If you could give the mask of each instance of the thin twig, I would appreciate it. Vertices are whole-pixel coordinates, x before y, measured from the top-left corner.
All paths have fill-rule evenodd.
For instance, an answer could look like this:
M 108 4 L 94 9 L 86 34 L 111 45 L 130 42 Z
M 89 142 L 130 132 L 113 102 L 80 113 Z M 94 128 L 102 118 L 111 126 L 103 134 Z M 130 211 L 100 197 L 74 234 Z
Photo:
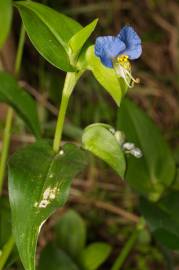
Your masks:
M 45 98 L 40 94 L 39 94 L 37 90 L 26 82 L 24 81 L 20 81 L 19 83 L 21 87 L 24 87 L 31 95 L 35 97 L 35 99 L 52 113 L 52 114 L 56 116 L 58 115 L 58 111 L 56 107 L 52 104 Z
M 81 192 L 73 188 L 71 190 L 71 197 L 70 199 L 74 202 L 79 202 L 85 204 L 90 204 L 100 209 L 102 209 L 117 215 L 119 215 L 125 219 L 137 224 L 141 218 L 136 215 L 132 213 L 130 213 L 123 209 L 119 207 L 117 207 L 109 203 L 103 201 L 91 199 L 92 198 L 85 198 L 81 193 Z

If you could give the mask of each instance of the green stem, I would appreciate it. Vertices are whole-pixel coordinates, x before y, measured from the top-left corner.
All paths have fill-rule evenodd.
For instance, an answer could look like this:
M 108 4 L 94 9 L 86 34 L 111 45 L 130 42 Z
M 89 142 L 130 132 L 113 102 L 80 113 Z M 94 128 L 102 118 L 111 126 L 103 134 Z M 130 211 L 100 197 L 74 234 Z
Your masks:
M 5 128 L 3 136 L 3 142 L 1 155 L 0 166 L 0 195 L 2 192 L 3 182 L 5 173 L 6 163 L 8 155 L 10 142 L 11 132 L 13 116 L 13 110 L 10 106 L 8 109 L 5 125 Z M 16 59 L 14 71 L 15 76 L 18 77 L 22 60 L 22 57 L 25 39 L 25 32 L 23 24 L 21 27 L 19 40 L 17 52 L 16 57 Z
M 120 253 L 120 254 L 117 258 L 112 267 L 111 270 L 120 270 L 128 256 L 134 245 L 137 239 L 140 232 L 144 227 L 145 224 L 143 219 L 141 219 L 137 225 L 134 231 L 131 235 L 127 242 L 126 243 L 124 247 Z
M 17 51 L 15 64 L 14 73 L 17 78 L 19 75 L 21 65 L 22 61 L 23 49 L 24 49 L 25 37 L 25 29 L 23 25 L 23 23 L 21 26 L 19 40 Z
M 62 134 L 65 117 L 69 101 L 69 99 L 74 88 L 81 74 L 78 74 L 74 72 L 72 72 L 74 73 L 68 72 L 66 76 L 66 77 L 63 90 L 62 93 L 62 97 L 59 112 L 57 120 L 56 128 L 54 138 L 53 146 L 53 150 L 56 152 L 58 152 L 60 147 Z
M 2 250 L 2 253 L 0 255 L 0 270 L 2 270 L 12 250 L 14 245 L 14 238 L 11 236 L 8 241 L 4 246 Z
M 8 154 L 9 146 L 10 143 L 11 129 L 13 117 L 13 109 L 9 107 L 8 110 L 7 114 L 5 127 L 3 137 L 3 145 L 1 157 L 0 168 L 0 193 L 1 195 L 3 185 L 3 181 L 5 172 L 6 162 Z

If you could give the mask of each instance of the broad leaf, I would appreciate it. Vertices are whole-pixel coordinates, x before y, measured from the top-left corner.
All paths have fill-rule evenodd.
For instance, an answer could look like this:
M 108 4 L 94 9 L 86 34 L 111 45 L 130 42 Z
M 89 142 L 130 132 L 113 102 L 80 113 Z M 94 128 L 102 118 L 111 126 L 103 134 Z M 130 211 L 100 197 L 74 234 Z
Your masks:
M 22 149 L 21 149 L 14 154 L 10 160 L 9 167 L 9 191 L 12 214 L 13 232 L 22 262 L 26 270 L 35 270 L 35 253 L 38 235 L 42 225 L 49 216 L 59 207 L 63 206 L 67 199 L 69 192 L 72 179 L 76 174 L 84 168 L 85 162 L 84 152 L 74 145 L 70 144 L 66 144 L 63 146 L 63 150 L 56 154 L 52 151 L 51 146 L 48 142 L 41 141 Z
M 47 269 L 52 270 L 79 270 L 79 269 L 69 256 L 63 251 L 59 249 L 58 249 L 51 244 L 48 244 L 43 250 L 40 257 L 38 270 L 43 270 Z
M 40 137 L 40 128 L 37 111 L 35 102 L 27 92 L 19 87 L 16 80 L 9 74 L 4 72 L 0 72 L 0 102 L 4 102 L 8 104 L 14 108 L 19 115 L 25 122 L 32 131 L 37 137 Z
M 16 2 L 16 6 L 19 10 L 26 29 L 28 35 L 34 46 L 43 57 L 52 64 L 58 68 L 67 71 L 74 71 L 74 68 L 71 66 L 69 56 L 69 48 L 68 43 L 72 36 L 82 29 L 79 23 L 68 17 L 44 5 L 35 2 L 27 1 L 20 2 Z
M 171 192 L 158 202 L 156 203 L 152 203 L 143 198 L 141 199 L 140 203 L 140 207 L 141 211 L 148 223 L 151 229 L 151 230 L 157 239 L 166 246 L 171 249 L 179 249 L 179 217 L 178 213 L 179 205 L 179 192 L 173 191 L 171 191 Z
M 100 243 L 95 243 L 91 244 L 84 249 L 80 257 L 81 261 L 81 264 L 84 270 L 95 270 L 103 263 L 104 263 L 110 254 L 111 250 L 111 246 L 108 244 L 98 242 Z
M 97 24 L 98 20 L 99 19 L 95 19 L 94 21 L 82 29 L 78 32 L 71 38 L 69 42 L 69 46 L 70 46 L 75 56 L 78 55 L 83 46 L 94 30 Z
M 82 138 L 83 145 L 85 149 L 91 152 L 95 155 L 103 160 L 116 171 L 119 176 L 124 177 L 125 169 L 126 167 L 125 158 L 122 150 L 114 135 L 111 132 L 108 127 L 108 125 L 102 124 L 98 123 L 100 124 L 96 124 L 88 126 L 84 131 Z
M 94 46 L 90 46 L 87 51 L 86 53 L 86 57 L 87 65 L 88 69 L 91 70 L 96 79 L 107 91 L 112 97 L 118 106 L 119 105 L 123 96 L 126 92 L 127 88 L 122 78 L 119 78 L 116 74 L 114 70 L 115 69 L 105 67 L 101 62 L 99 58 L 95 55 L 94 48 Z
M 55 230 L 57 241 L 58 246 L 62 249 L 73 258 L 78 258 L 78 256 L 84 248 L 86 240 L 86 227 L 83 220 L 82 219 L 78 214 L 78 213 L 72 210 L 70 210 L 62 216 L 58 222 L 55 227 Z
M 131 101 L 126 98 L 121 105 L 118 115 L 117 128 L 123 131 L 126 135 L 127 141 L 135 143 L 135 145 L 141 149 L 143 153 L 143 158 L 138 159 L 130 155 L 128 157 L 127 167 L 126 178 L 130 184 L 135 190 L 149 198 L 154 201 L 158 200 L 161 195 L 165 190 L 171 184 L 174 179 L 175 171 L 175 164 L 169 147 L 158 129 L 148 116 Z
M 12 0 L 0 0 L 0 48 L 2 47 L 8 35 L 10 28 L 12 16 Z

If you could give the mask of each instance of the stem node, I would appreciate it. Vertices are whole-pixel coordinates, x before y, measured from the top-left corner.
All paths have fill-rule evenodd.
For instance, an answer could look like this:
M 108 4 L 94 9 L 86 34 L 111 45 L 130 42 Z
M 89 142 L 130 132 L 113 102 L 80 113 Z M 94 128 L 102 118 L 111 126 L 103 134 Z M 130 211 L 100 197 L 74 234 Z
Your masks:
M 53 148 L 54 152 L 58 152 L 60 148 L 62 133 L 65 117 L 69 101 L 69 99 L 76 84 L 81 74 L 78 74 L 74 72 L 68 72 L 66 76 L 66 77 L 63 90 L 62 93 L 62 97 L 59 112 L 57 120 L 56 128 L 54 138 L 53 144 Z

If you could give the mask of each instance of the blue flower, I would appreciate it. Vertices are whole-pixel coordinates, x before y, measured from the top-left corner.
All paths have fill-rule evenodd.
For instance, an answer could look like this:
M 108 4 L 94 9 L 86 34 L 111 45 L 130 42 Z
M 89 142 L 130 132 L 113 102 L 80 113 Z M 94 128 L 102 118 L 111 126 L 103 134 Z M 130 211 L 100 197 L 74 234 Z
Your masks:
M 133 60 L 137 59 L 141 56 L 142 52 L 141 40 L 137 33 L 136 33 L 132 27 L 126 26 L 125 27 L 124 26 L 118 35 L 118 38 L 122 41 L 123 41 L 126 47 L 126 49 L 122 52 L 120 54 L 126 55 L 130 58 L 129 59 Z
M 120 32 L 117 36 L 110 36 L 98 37 L 96 40 L 95 48 L 95 52 L 96 56 L 100 57 L 101 61 L 106 67 L 113 68 L 113 61 L 117 56 L 124 55 L 128 56 L 130 60 L 133 60 L 139 58 L 142 52 L 141 41 L 140 37 L 137 34 L 132 27 L 128 26 L 124 26 Z
M 119 37 L 107 36 L 103 37 L 98 37 L 96 40 L 95 48 L 95 52 L 96 56 L 100 57 L 101 61 L 106 67 L 113 68 L 113 59 L 126 49 L 126 46 L 124 42 L 119 39 Z
M 109 68 L 114 68 L 117 74 L 121 77 L 123 77 L 129 87 L 132 87 L 134 82 L 138 82 L 138 79 L 136 80 L 132 77 L 131 72 L 131 66 L 129 60 L 133 60 L 138 59 L 141 55 L 142 51 L 141 40 L 137 33 L 135 32 L 133 28 L 129 26 L 124 26 L 117 36 L 109 36 L 99 37 L 96 39 L 95 48 L 95 52 L 96 56 L 100 58 L 100 59 L 103 64 L 104 65 Z M 130 84 L 131 79 L 132 80 L 132 84 Z

